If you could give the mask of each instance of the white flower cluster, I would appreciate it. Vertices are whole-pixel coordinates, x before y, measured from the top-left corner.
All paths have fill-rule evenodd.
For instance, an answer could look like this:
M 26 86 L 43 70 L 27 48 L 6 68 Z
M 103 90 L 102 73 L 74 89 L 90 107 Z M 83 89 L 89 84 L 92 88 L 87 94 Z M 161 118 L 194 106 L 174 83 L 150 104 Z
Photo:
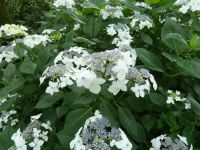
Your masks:
M 180 102 L 184 103 L 185 107 L 185 109 L 191 109 L 191 105 L 188 99 L 187 101 L 187 98 L 181 98 L 180 91 L 175 91 L 175 92 L 171 90 L 168 90 L 167 93 L 168 95 L 166 103 L 169 104 L 175 104 L 175 102 Z
M 47 136 L 49 131 L 52 131 L 52 129 L 48 120 L 47 123 L 42 123 L 38 120 L 41 116 L 41 114 L 34 116 L 31 117 L 31 121 L 27 127 L 26 127 L 22 133 L 19 128 L 17 131 L 17 132 L 12 135 L 11 139 L 14 141 L 15 145 L 8 149 L 11 150 L 27 150 L 28 148 L 29 147 L 33 149 L 34 150 L 41 150 L 42 145 L 43 147 L 44 142 L 48 141 L 48 136 Z
M 11 125 L 9 126 L 14 126 L 18 121 L 18 119 L 14 118 L 16 119 L 13 118 L 15 114 L 16 114 L 18 113 L 14 110 L 11 110 L 7 111 L 2 111 L 0 114 L 0 129 L 4 129 L 4 127 L 5 127 L 9 124 Z
M 185 14 L 189 11 L 196 12 L 196 11 L 200 11 L 200 0 L 175 0 L 177 1 L 173 4 L 179 6 L 180 6 L 179 11 L 180 12 L 184 14 Z
M 73 8 L 74 4 L 75 6 L 75 1 L 73 0 L 55 0 L 53 4 L 55 7 L 63 6 L 67 8 Z
M 70 149 L 73 150 L 90 150 L 94 149 L 105 150 L 111 150 L 112 147 L 116 147 L 117 149 L 124 150 L 130 150 L 132 149 L 132 145 L 124 132 L 119 128 L 112 128 L 110 124 L 108 119 L 106 117 L 102 116 L 98 110 L 96 110 L 95 113 L 95 115 L 91 117 L 86 120 L 84 126 L 80 128 L 76 134 L 74 139 L 70 142 Z
M 144 2 L 135 2 L 135 6 L 140 7 L 142 7 L 146 9 L 152 9 L 152 7 L 146 3 Z
M 108 5 L 103 9 L 102 9 L 100 13 L 103 19 L 104 20 L 105 20 L 109 17 L 114 18 L 118 18 L 123 17 L 123 13 L 122 12 L 123 8 L 119 6 L 113 7 L 109 5 Z
M 25 27 L 26 26 L 11 24 L 6 24 L 0 27 L 0 38 L 5 37 L 21 36 L 23 36 L 27 35 L 27 32 L 25 32 L 29 30 Z
M 144 14 L 140 14 L 140 12 L 135 11 L 134 14 L 134 16 L 130 24 L 132 28 L 135 28 L 137 30 L 141 30 L 145 28 L 146 27 L 149 29 L 153 27 L 153 22 L 148 16 Z
M 178 135 L 176 136 L 179 138 L 174 138 L 176 139 L 170 137 L 166 135 L 161 135 L 151 140 L 152 146 L 150 149 L 151 150 L 166 150 L 164 149 L 173 150 L 193 150 L 193 146 L 192 145 L 190 146 L 187 141 L 186 137 L 185 137 Z
M 38 45 L 41 44 L 45 46 L 47 46 L 45 45 L 49 42 L 51 42 L 51 41 L 48 35 L 41 35 L 35 34 L 33 35 L 28 35 L 23 38 L 21 42 L 25 45 L 31 48 L 33 48 Z
M 14 59 L 18 59 L 19 57 L 15 54 L 13 50 L 15 46 L 15 44 L 10 45 L 12 46 L 1 46 L 0 49 L 0 63 L 4 60 L 9 63 L 10 62 Z
M 131 89 L 134 93 L 138 96 L 144 97 L 145 91 L 149 91 L 151 86 L 150 82 L 152 83 L 155 90 L 157 89 L 157 85 L 155 81 L 153 76 L 147 70 L 143 69 L 137 69 L 134 67 L 135 65 L 137 54 L 136 56 L 135 50 L 130 47 L 128 51 L 122 51 L 118 49 L 110 50 L 104 51 L 106 52 L 101 52 L 90 54 L 81 47 L 73 47 L 68 50 L 62 52 L 58 54 L 54 61 L 54 65 L 50 67 L 47 67 L 43 73 L 42 77 L 40 79 L 40 83 L 42 84 L 46 78 L 50 78 L 49 85 L 46 90 L 46 93 L 53 95 L 54 93 L 59 91 L 59 88 L 63 88 L 69 85 L 76 83 L 78 87 L 83 87 L 87 89 L 94 94 L 98 94 L 101 90 L 101 85 L 105 83 L 111 83 L 108 89 L 108 91 L 115 95 L 120 91 L 128 91 L 127 85 L 129 81 L 134 83 Z
M 109 24 L 107 28 L 106 27 L 107 33 L 108 35 L 112 36 L 116 35 L 118 36 L 113 39 L 112 44 L 114 44 L 119 47 L 123 46 L 124 45 L 131 45 L 129 44 L 133 41 L 133 37 L 130 34 L 130 28 L 126 25 L 120 23 L 116 24 Z

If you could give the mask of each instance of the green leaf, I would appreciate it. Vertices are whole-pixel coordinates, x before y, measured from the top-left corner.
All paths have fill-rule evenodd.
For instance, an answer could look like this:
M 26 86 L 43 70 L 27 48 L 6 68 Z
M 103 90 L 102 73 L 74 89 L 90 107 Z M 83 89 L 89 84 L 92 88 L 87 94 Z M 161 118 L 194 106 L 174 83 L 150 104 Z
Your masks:
M 179 24 L 172 20 L 173 19 L 167 18 L 169 19 L 166 19 L 165 23 L 162 29 L 161 35 L 161 39 L 163 39 L 167 34 L 172 33 L 176 33 L 180 34 L 185 40 L 185 34 L 182 28 Z
M 200 60 L 198 59 L 188 59 L 176 58 L 176 62 L 179 67 L 180 67 L 188 73 L 193 76 L 197 78 L 200 78 L 200 68 L 199 70 L 200 66 Z
M 134 116 L 132 114 L 129 109 L 121 107 L 118 108 L 118 113 L 120 122 L 123 127 L 127 131 L 127 135 L 128 134 L 134 139 L 137 135 L 138 134 L 137 127 L 138 126 Z
M 154 44 L 153 43 L 153 40 L 152 39 L 148 34 L 142 33 L 141 35 L 141 39 L 146 43 L 150 45 Z
M 13 79 L 9 85 L 5 87 L 0 90 L 0 98 L 5 97 L 11 92 L 12 92 L 23 86 L 25 82 L 24 78 L 15 78 L 17 79 Z
M 75 34 L 74 30 L 72 30 L 66 34 L 65 39 L 64 47 L 67 48 L 71 48 L 69 47 L 73 46 L 73 39 Z
M 26 52 L 28 48 L 29 50 L 29 48 L 21 43 L 17 43 L 17 44 L 14 48 L 13 50 L 15 54 L 21 58 L 25 56 L 25 52 Z
M 59 100 L 63 98 L 64 94 L 63 92 L 58 92 L 60 93 L 54 93 L 54 95 L 46 94 L 45 94 L 42 96 L 41 97 L 39 101 L 36 105 L 35 108 L 41 108 L 39 109 L 43 108 L 47 108 L 51 106 L 57 102 Z
M 0 134 L 0 140 L 1 150 L 7 150 L 12 146 L 13 146 L 14 143 L 13 142 L 11 139 L 11 137 L 15 131 L 9 126 L 5 127 L 4 129 Z
M 15 64 L 11 63 L 5 68 L 5 71 L 4 69 L 3 74 L 4 78 L 10 80 L 14 77 L 16 69 L 16 68 Z
M 150 69 L 160 72 L 164 72 L 164 68 L 162 63 L 159 57 L 153 53 L 149 51 L 148 51 L 145 49 L 139 48 L 137 48 L 135 49 L 139 58 L 145 65 L 147 67 Z
M 200 104 L 194 99 L 190 97 L 188 97 L 189 102 L 190 100 L 192 110 L 198 115 L 200 115 Z
M 99 108 L 101 113 L 105 116 L 108 117 L 108 118 L 112 125 L 113 126 L 117 127 L 118 126 L 117 117 L 117 111 L 115 107 L 110 103 L 108 99 L 101 98 L 101 101 L 100 108 Z
M 33 63 L 29 58 L 25 58 L 24 62 L 22 63 L 20 67 L 20 71 L 25 74 L 29 74 L 33 75 L 35 71 L 37 68 L 37 64 Z
M 101 29 L 102 25 L 102 20 L 101 18 L 97 18 L 92 16 L 93 17 L 89 17 L 85 19 L 85 24 L 83 26 L 83 31 L 86 36 L 91 39 L 97 36 L 99 33 Z
M 170 49 L 174 50 L 177 55 L 179 55 L 185 50 L 188 48 L 188 44 L 182 36 L 178 33 L 169 33 L 165 35 L 162 40 L 163 40 L 163 41 Z
M 70 141 L 73 139 L 76 133 L 77 131 L 78 133 L 79 128 L 85 123 L 86 119 L 90 117 L 92 114 L 92 110 L 87 108 L 80 108 L 73 110 L 68 113 L 66 118 L 65 120 L 65 124 L 64 129 L 59 132 L 58 133 L 57 135 L 62 145 L 63 144 L 65 146 L 69 146 Z
M 166 99 L 162 94 L 151 92 L 149 95 L 150 99 L 152 102 L 153 103 L 160 106 L 165 106 L 166 104 L 165 98 Z
M 18 96 L 15 96 L 9 99 L 6 100 L 8 101 L 6 101 L 2 104 L 0 106 L 0 112 L 5 111 L 13 106 L 13 105 L 16 101 Z
M 148 115 L 150 114 L 143 116 L 142 119 L 142 123 L 144 127 L 145 127 L 148 132 L 150 131 L 156 122 L 157 119 L 156 116 L 155 116 L 152 114 Z

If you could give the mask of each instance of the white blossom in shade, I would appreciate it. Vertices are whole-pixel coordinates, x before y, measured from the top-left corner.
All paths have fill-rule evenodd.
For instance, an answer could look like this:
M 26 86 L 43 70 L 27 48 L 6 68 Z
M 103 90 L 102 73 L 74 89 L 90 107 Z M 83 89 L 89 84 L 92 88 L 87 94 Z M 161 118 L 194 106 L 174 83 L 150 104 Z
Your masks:
M 160 136 L 155 138 L 151 140 L 152 146 L 150 149 L 151 150 L 160 150 L 161 146 L 161 141 L 159 140 L 163 140 L 166 136 L 167 135 L 162 135 Z
M 183 1 L 177 0 L 174 4 L 174 5 L 179 7 L 179 12 L 183 13 L 184 14 L 185 14 L 189 11 L 193 12 L 200 11 L 200 0 L 181 0 Z
M 67 8 L 71 8 L 69 9 L 73 8 L 74 4 L 75 6 L 75 1 L 73 0 L 55 0 L 53 4 L 55 7 L 63 6 Z
M 186 98 L 182 97 L 181 92 L 176 90 L 177 91 L 168 90 L 167 93 L 168 96 L 167 97 L 166 103 L 169 104 L 173 104 L 174 105 L 178 103 L 176 102 L 183 103 L 186 110 L 189 109 L 191 109 L 191 105 L 189 100 Z
M 53 29 L 46 29 L 44 30 L 43 30 L 42 34 L 48 34 L 46 35 L 52 34 L 50 33 L 57 31 Z
M 119 60 L 116 65 L 116 66 L 113 67 L 112 70 L 116 75 L 116 77 L 120 80 L 124 80 L 125 79 L 128 72 L 128 67 L 126 63 L 121 60 Z
M 75 23 L 74 28 L 75 31 L 80 29 L 80 24 L 76 24 Z
M 0 38 L 4 37 L 5 36 L 9 36 L 7 37 L 14 36 L 23 36 L 27 35 L 27 32 L 28 30 L 25 26 L 12 24 L 6 24 L 0 27 Z
M 118 23 L 119 24 L 112 24 L 108 25 L 107 30 L 108 35 L 113 36 L 115 35 L 118 36 L 113 39 L 112 44 L 114 44 L 118 46 L 119 47 L 123 46 L 124 45 L 130 46 L 130 44 L 133 40 L 133 38 L 130 34 L 130 29 L 127 25 Z
M 168 95 L 166 103 L 169 104 L 175 104 L 173 97 L 169 96 Z
M 165 135 L 161 135 L 151 140 L 152 148 L 151 146 L 150 150 L 156 150 L 169 149 L 176 150 L 174 149 L 181 150 L 193 150 L 193 146 L 188 144 L 187 139 L 188 138 L 178 135 L 177 136 L 177 137 L 172 138 L 172 137 Z
M 140 14 L 140 13 L 135 11 L 134 13 L 136 14 L 134 15 L 132 20 L 130 24 L 132 28 L 135 28 L 137 30 L 141 30 L 145 28 L 146 27 L 149 29 L 153 27 L 153 21 L 145 14 Z
M 38 120 L 40 117 L 41 119 L 42 114 L 37 114 L 39 115 L 31 116 L 31 121 Z
M 41 150 L 41 147 L 44 143 L 44 141 L 39 139 L 40 138 L 34 138 L 34 141 L 30 143 L 29 144 L 30 147 L 34 149 L 32 150 Z
M 104 149 L 106 150 L 111 149 L 115 146 L 117 149 L 124 150 L 130 150 L 132 149 L 132 145 L 125 134 L 122 129 L 118 128 L 113 128 L 110 123 L 108 119 L 106 117 L 102 116 L 98 110 L 96 110 L 95 113 L 95 115 L 87 119 L 84 124 L 78 131 L 75 135 L 74 139 L 70 142 L 70 149 L 73 150 L 85 150 L 100 149 Z M 92 132 L 94 134 L 91 134 L 91 130 Z
M 52 95 L 56 92 L 59 92 L 59 84 L 60 83 L 56 82 L 49 81 L 49 85 L 46 89 L 46 93 L 48 93 Z
M 108 91 L 114 95 L 118 95 L 117 94 L 120 90 L 123 91 L 127 91 L 127 85 L 126 85 L 128 82 L 128 80 L 118 80 L 116 81 L 112 81 L 112 85 L 109 86 Z
M 132 150 L 132 145 L 127 137 L 127 136 L 123 131 L 122 129 L 119 129 L 121 133 L 121 138 L 123 138 L 119 141 L 114 140 L 112 141 L 111 141 L 110 145 L 111 147 L 115 146 L 119 149 L 124 150 Z
M 10 62 L 13 60 L 20 58 L 15 54 L 13 50 L 14 50 L 15 45 L 14 44 L 10 46 L 1 46 L 0 49 L 0 63 L 4 60 L 9 63 Z
M 101 86 L 99 86 L 105 82 L 105 79 L 101 78 L 98 78 L 96 74 L 92 71 L 88 70 L 82 70 L 78 72 L 77 71 L 76 80 L 77 86 L 80 87 L 82 86 L 86 88 L 87 89 L 89 89 L 89 91 L 95 94 L 98 94 L 101 90 Z
M 136 97 L 144 97 L 145 95 L 144 87 L 137 84 L 136 83 L 134 87 L 131 87 L 131 89 L 135 94 Z
M 73 150 L 86 150 L 84 145 L 83 144 L 82 138 L 80 136 L 81 130 L 82 132 L 82 127 L 81 127 L 76 134 L 74 139 L 70 142 L 70 149 Z
M 42 114 L 37 114 L 39 115 L 31 116 L 31 121 L 23 131 L 21 132 L 19 128 L 16 133 L 13 134 L 11 139 L 13 140 L 15 144 L 8 150 L 26 150 L 30 148 L 31 148 L 34 150 L 41 150 L 43 145 L 44 145 L 44 142 L 48 141 L 48 135 L 49 131 L 52 131 L 52 129 L 50 126 L 50 121 L 47 121 L 47 123 L 43 123 L 39 121 L 40 118 Z
M 73 83 L 73 81 L 69 78 L 72 76 L 67 75 L 69 76 L 66 76 L 60 77 L 60 87 L 62 88 L 67 86 L 68 85 L 72 85 Z
M 153 89 L 156 90 L 157 90 L 157 84 L 153 75 L 150 74 L 150 78 L 149 79 L 153 85 Z
M 12 127 L 13 126 L 18 122 L 18 119 L 14 118 L 16 117 L 15 114 L 17 114 L 17 111 L 13 110 L 9 110 L 5 111 L 2 111 L 0 114 L 0 129 L 4 129 L 4 127 L 6 127 L 9 123 Z
M 109 5 L 108 5 L 103 9 L 102 9 L 100 13 L 103 19 L 105 20 L 109 17 L 114 18 L 118 18 L 123 17 L 122 9 L 123 11 L 122 7 L 119 6 L 113 7 Z
M 28 47 L 33 48 L 38 45 L 41 44 L 45 46 L 47 46 L 45 45 L 49 42 L 51 42 L 51 41 L 48 35 L 39 35 L 35 34 L 33 35 L 29 35 L 25 36 L 22 40 L 22 43 Z
M 152 7 L 146 3 L 142 2 L 137 2 L 136 1 L 135 6 L 140 7 L 142 7 L 146 9 L 152 9 Z
M 114 24 L 109 24 L 107 28 L 106 26 L 107 34 L 112 36 L 116 34 L 117 33 L 115 29 L 114 28 Z
M 22 137 L 22 134 L 19 128 L 16 133 L 13 134 L 11 138 L 14 142 L 15 144 L 15 149 L 18 150 L 27 150 L 27 147 L 25 139 Z

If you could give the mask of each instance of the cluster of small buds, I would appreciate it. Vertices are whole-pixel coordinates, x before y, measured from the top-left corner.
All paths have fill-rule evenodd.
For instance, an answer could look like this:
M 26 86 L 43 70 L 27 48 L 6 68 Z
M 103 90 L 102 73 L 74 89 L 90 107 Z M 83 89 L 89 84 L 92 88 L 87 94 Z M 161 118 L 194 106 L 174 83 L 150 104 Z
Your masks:
M 130 29 L 127 25 L 119 23 L 117 24 L 109 24 L 107 28 L 106 27 L 107 33 L 108 35 L 112 36 L 116 35 L 118 36 L 113 39 L 112 44 L 114 44 L 119 47 L 123 45 L 128 45 L 128 47 L 133 40 L 133 38 L 130 34 Z
M 1 46 L 0 49 L 0 63 L 4 60 L 9 63 L 10 62 L 15 59 L 18 59 L 18 57 L 14 52 L 13 50 L 15 46 L 15 44 L 10 45 L 12 46 Z
M 123 17 L 123 11 L 122 13 L 123 8 L 119 6 L 113 7 L 109 5 L 106 5 L 104 9 L 102 9 L 100 13 L 103 19 L 104 20 L 105 20 L 109 17 L 114 18 L 119 18 Z
M 35 34 L 33 35 L 28 35 L 23 38 L 21 42 L 25 45 L 31 48 L 33 48 L 38 45 L 41 44 L 45 46 L 47 46 L 45 45 L 49 42 L 51 42 L 51 41 L 48 35 L 41 35 Z
M 189 11 L 196 12 L 196 11 L 200 11 L 200 0 L 176 0 L 174 4 L 174 5 L 179 6 L 180 6 L 179 11 L 180 12 L 184 14 L 185 14 Z
M 135 2 L 135 6 L 140 7 L 147 9 L 152 9 L 152 7 L 146 3 L 144 2 Z
M 136 28 L 134 29 L 138 31 L 144 29 L 146 27 L 149 29 L 153 27 L 153 22 L 148 16 L 144 14 L 140 14 L 140 12 L 135 11 L 134 14 L 134 16 L 130 24 L 132 28 Z
M 173 138 L 166 135 L 161 135 L 151 140 L 152 146 L 150 149 L 151 150 L 193 150 L 193 146 L 192 145 L 190 146 L 187 141 L 186 137 L 184 137 L 179 135 L 178 134 L 176 138 Z
M 175 92 L 171 90 L 168 90 L 167 93 L 168 95 L 166 103 L 169 104 L 173 104 L 174 106 L 175 102 L 180 102 L 184 103 L 185 107 L 185 109 L 191 109 L 191 105 L 188 99 L 186 98 L 181 98 L 181 94 L 180 91 L 175 91 Z
M 17 120 L 15 116 L 17 113 L 18 112 L 14 110 L 10 110 L 8 111 L 2 111 L 0 114 L 0 131 L 2 128 L 3 130 L 5 126 L 6 127 L 9 123 L 10 125 L 11 126 L 17 125 L 15 124 L 18 122 L 18 118 Z
M 27 32 L 28 30 L 25 26 L 12 24 L 6 24 L 0 27 L 0 38 L 13 37 L 19 37 L 27 35 Z
M 70 142 L 70 149 L 73 150 L 88 150 L 92 149 L 97 150 L 110 150 L 113 148 L 111 147 L 116 147 L 117 149 L 126 150 L 130 150 L 132 149 L 132 145 L 123 131 L 119 128 L 113 128 L 110 123 L 108 119 L 100 114 L 101 113 L 97 110 L 95 113 L 95 115 L 87 119 L 83 127 L 80 128 L 76 134 L 74 139 Z
M 75 3 L 75 1 L 73 0 L 55 0 L 53 4 L 56 8 L 57 7 L 63 6 L 67 8 L 72 9 L 74 7 Z
M 12 135 L 11 139 L 14 141 L 15 145 L 8 149 L 11 150 L 27 150 L 28 148 L 29 147 L 33 149 L 34 150 L 40 150 L 44 143 L 48 141 L 48 135 L 49 131 L 52 131 L 51 125 L 49 121 L 46 122 L 48 123 L 41 123 L 39 120 L 39 119 L 41 116 L 41 114 L 34 116 L 31 117 L 31 121 L 25 129 L 21 132 L 19 128 L 17 131 L 17 132 Z

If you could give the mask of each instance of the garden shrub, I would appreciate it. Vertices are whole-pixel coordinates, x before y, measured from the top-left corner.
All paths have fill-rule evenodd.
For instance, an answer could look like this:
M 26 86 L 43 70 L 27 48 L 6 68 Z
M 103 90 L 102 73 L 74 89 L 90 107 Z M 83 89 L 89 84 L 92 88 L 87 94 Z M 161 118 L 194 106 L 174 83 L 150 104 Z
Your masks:
M 46 12 L 39 28 L 30 31 L 30 27 L 19 24 L 5 24 L 0 27 L 0 116 L 0 150 L 24 150 L 29 149 L 60 150 L 64 149 L 81 150 L 107 150 L 112 149 L 133 150 L 137 149 L 142 150 L 148 149 L 153 150 L 193 150 L 200 149 L 200 128 L 200 61 L 199 56 L 200 46 L 199 29 L 200 23 L 199 19 L 200 5 L 200 0 L 147 0 L 143 2 L 128 0 L 56 0 L 50 4 L 50 11 Z M 33 23 L 26 20 L 26 24 Z

